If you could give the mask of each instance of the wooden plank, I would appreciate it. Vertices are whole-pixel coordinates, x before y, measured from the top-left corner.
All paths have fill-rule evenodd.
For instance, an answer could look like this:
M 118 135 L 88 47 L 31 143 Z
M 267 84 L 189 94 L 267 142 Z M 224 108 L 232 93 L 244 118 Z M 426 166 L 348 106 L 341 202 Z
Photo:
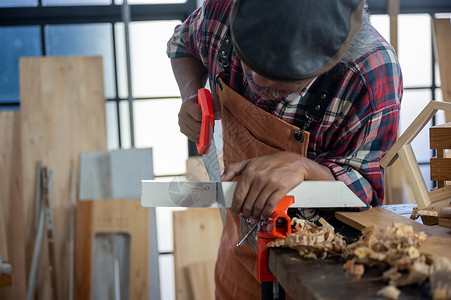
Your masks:
M 430 133 L 430 149 L 451 149 L 451 123 L 447 123 L 442 125 L 431 127 L 429 131 Z
M 0 203 L 0 256 L 1 254 L 2 261 L 9 262 L 8 250 L 7 243 L 6 229 L 5 220 L 5 214 L 3 211 L 3 204 L 1 200 Z
M 426 185 L 423 178 L 416 159 L 412 148 L 410 144 L 405 144 L 398 152 L 398 154 L 406 172 L 407 179 L 409 183 L 419 208 L 422 209 L 430 205 L 431 203 Z
M 8 259 L 12 266 L 12 272 L 10 278 L 12 285 L 0 289 L 0 299 L 7 300 L 25 299 L 26 295 L 25 249 L 25 241 L 24 216 L 22 194 L 21 167 L 21 152 L 20 111 L 2 111 L 0 114 L 0 145 L 7 145 L 0 148 L 0 189 L 0 201 L 3 206 L 3 219 L 6 225 L 6 237 L 8 244 Z
M 193 294 L 193 299 L 200 300 L 209 300 L 215 298 L 215 292 L 214 287 L 215 287 L 213 274 L 214 274 L 215 265 L 215 261 L 210 261 L 208 262 L 203 262 L 192 264 L 186 267 L 186 275 L 188 278 L 190 289 Z
M 449 251 L 451 244 L 451 230 L 449 229 L 436 226 L 428 226 L 424 225 L 405 217 L 397 215 L 397 214 L 380 207 L 376 207 L 362 212 L 336 212 L 335 215 L 337 219 L 359 230 L 361 230 L 369 226 L 392 226 L 393 222 L 397 222 L 412 226 L 413 230 L 416 232 L 425 232 L 428 236 L 426 240 L 421 247 L 420 250 L 425 253 L 432 255 L 433 257 L 444 256 L 451 259 L 451 251 Z
M 436 51 L 436 56 L 438 61 L 441 80 L 441 85 L 442 93 L 444 101 L 451 102 L 451 57 L 449 54 L 451 47 L 451 26 L 450 19 L 446 18 L 442 19 L 432 18 L 433 22 L 434 34 L 435 47 Z M 451 112 L 447 111 L 445 114 L 446 122 L 451 122 Z
M 431 158 L 430 163 L 431 180 L 444 181 L 451 180 L 451 158 Z
M 417 135 L 422 130 L 435 114 L 439 110 L 447 111 L 451 112 L 451 103 L 442 102 L 438 101 L 430 101 L 417 117 L 399 138 L 391 148 L 382 158 L 380 162 L 381 167 L 385 168 L 391 165 L 397 159 L 398 155 L 398 151 L 406 144 L 410 144 Z
M 440 189 L 436 189 L 429 192 L 429 196 L 432 203 L 433 203 L 444 200 L 449 198 L 451 202 L 451 184 Z
M 76 176 L 78 177 L 79 156 L 82 151 L 107 150 L 106 132 L 105 105 L 101 57 L 45 57 L 43 58 L 21 58 L 20 63 L 21 112 L 21 125 L 23 157 L 22 182 L 30 183 L 35 182 L 35 167 L 38 160 L 53 171 L 52 191 L 52 210 L 54 215 L 56 260 L 60 262 L 56 267 L 59 289 L 59 300 L 68 298 L 69 251 L 70 175 L 71 165 L 77 167 Z M 34 232 L 34 219 L 35 209 L 33 184 L 26 184 L 23 189 L 25 221 L 26 255 L 28 269 L 30 265 Z M 40 278 L 39 299 L 50 299 L 51 295 L 48 272 L 48 258 L 43 254 L 39 272 Z M 78 235 L 76 239 L 76 260 L 80 251 L 78 244 L 85 237 Z M 88 262 L 77 260 L 75 266 L 77 271 L 79 267 Z M 48 253 L 46 246 L 47 242 L 44 238 L 44 246 L 41 253 Z M 81 292 L 77 285 L 74 290 Z M 84 216 L 77 216 L 78 220 Z
M 78 234 L 87 237 L 80 242 L 76 249 L 82 249 L 75 252 L 79 255 L 78 261 L 85 262 L 75 268 L 79 268 L 75 275 L 75 295 L 74 299 L 92 299 L 92 283 L 93 279 L 92 274 L 94 251 L 94 241 L 97 233 L 124 233 L 130 236 L 129 292 L 129 299 L 148 299 L 148 293 L 149 240 L 150 230 L 150 209 L 141 207 L 139 199 L 104 199 L 100 200 L 93 200 L 79 201 L 77 208 L 77 217 L 81 211 L 83 215 L 83 223 L 77 223 Z M 80 287 L 79 292 L 76 287 Z
M 92 224 L 91 239 L 95 238 L 96 233 L 126 233 L 130 235 L 130 258 L 129 299 L 148 299 L 148 277 L 149 255 L 150 214 L 150 209 L 141 207 L 139 199 L 134 199 L 124 200 L 120 200 L 94 200 L 92 216 Z
M 194 264 L 205 263 L 216 261 L 220 238 L 223 228 L 222 222 L 219 214 L 219 210 L 215 208 L 191 208 L 186 210 L 173 212 L 174 248 L 174 256 L 176 300 L 195 299 L 186 272 L 186 268 Z M 209 274 L 205 274 L 213 283 L 214 274 L 212 269 Z M 214 287 L 210 286 L 206 288 L 214 291 Z

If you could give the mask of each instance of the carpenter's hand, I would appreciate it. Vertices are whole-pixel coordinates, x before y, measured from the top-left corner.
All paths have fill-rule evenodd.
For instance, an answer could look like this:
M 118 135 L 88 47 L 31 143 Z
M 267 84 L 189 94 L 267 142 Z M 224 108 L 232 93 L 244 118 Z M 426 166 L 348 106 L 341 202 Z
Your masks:
M 184 134 L 191 140 L 195 142 L 199 141 L 200 132 L 202 117 L 201 109 L 198 104 L 197 93 L 185 100 L 181 106 L 178 116 L 179 120 L 180 131 Z M 221 114 L 220 110 L 220 106 L 218 97 L 216 93 L 211 93 L 212 103 L 214 112 L 214 116 L 215 120 L 220 119 Z
M 246 217 L 251 217 L 256 220 L 263 220 L 268 218 L 274 210 L 279 201 L 291 190 L 305 180 L 306 180 L 309 173 L 309 167 L 312 161 L 296 153 L 285 151 L 240 162 L 229 164 L 222 175 L 222 181 L 232 180 L 236 175 L 241 175 L 234 194 L 231 210 L 236 214 L 241 214 Z

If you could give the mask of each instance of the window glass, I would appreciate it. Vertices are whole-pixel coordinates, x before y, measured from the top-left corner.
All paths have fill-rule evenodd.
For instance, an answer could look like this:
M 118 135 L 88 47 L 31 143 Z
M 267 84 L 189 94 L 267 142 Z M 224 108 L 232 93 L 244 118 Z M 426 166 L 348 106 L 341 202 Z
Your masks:
M 431 90 L 424 89 L 426 90 L 406 90 L 405 89 L 401 107 L 400 122 L 400 136 L 417 117 L 427 104 L 432 100 Z M 432 153 L 429 147 L 429 129 L 432 124 L 431 120 L 420 132 L 411 144 L 418 162 L 429 162 Z
M 115 92 L 114 71 L 113 62 L 112 35 L 112 28 L 110 24 L 82 24 L 80 25 L 50 25 L 46 26 L 46 43 L 48 55 L 57 56 L 72 55 L 99 56 L 103 56 L 103 61 L 105 92 L 106 98 L 115 98 Z
M 116 58 L 118 78 L 118 94 L 120 98 L 128 98 L 127 75 L 126 55 L 125 44 L 125 34 L 124 23 L 116 23 L 114 29 L 115 27 L 115 40 Z
M 421 86 L 419 87 L 429 86 L 432 84 L 431 77 L 432 68 L 431 63 L 432 56 L 431 43 L 431 19 L 429 15 L 425 14 L 415 14 L 411 15 L 407 14 L 403 14 L 398 16 L 399 36 L 399 52 L 398 54 L 403 74 L 404 86 L 406 87 Z
M 185 3 L 188 1 L 186 0 L 128 0 L 127 3 L 130 4 L 170 4 L 181 3 Z M 115 0 L 115 4 L 122 4 L 123 2 L 123 0 Z
M 14 27 L 0 27 L 0 103 L 8 103 L 19 102 L 20 95 L 19 80 L 19 58 L 26 56 L 41 56 L 40 31 L 39 26 L 16 26 Z
M 23 7 L 36 6 L 38 5 L 38 1 L 36 0 L 0 0 L 0 7 Z
M 108 5 L 112 3 L 112 0 L 42 0 L 43 5 L 48 6 L 66 6 L 73 5 L 71 6 L 78 5 L 76 6 L 87 5 Z
M 119 147 L 119 140 L 118 123 L 117 110 L 117 106 L 115 101 L 107 101 L 106 104 L 106 120 L 107 140 L 108 150 L 118 149 Z
M 433 181 L 431 181 L 430 176 L 430 165 L 421 165 L 419 166 L 428 191 L 432 190 L 433 186 Z
M 383 36 L 385 40 L 390 41 L 390 31 L 389 20 L 389 16 L 385 14 L 378 14 L 376 15 L 371 15 L 371 23 L 376 30 Z
M 131 63 L 132 67 L 133 89 L 133 97 L 140 97 L 179 96 L 179 90 L 173 75 L 169 59 L 166 54 L 167 42 L 173 33 L 175 27 L 181 21 L 151 21 L 149 22 L 134 22 L 130 24 Z
M 188 157 L 187 142 L 187 138 L 180 132 L 178 124 L 178 114 L 181 102 L 181 99 L 167 99 L 163 100 L 134 100 L 134 107 L 135 143 L 137 148 L 144 147 L 152 147 L 154 156 L 154 173 L 156 176 L 174 174 L 182 174 L 186 172 L 186 160 Z
M 119 110 L 120 108 L 119 114 L 121 125 L 121 138 L 122 146 L 121 148 L 131 148 L 130 121 L 129 106 L 129 102 L 125 100 L 122 101 L 120 101 Z

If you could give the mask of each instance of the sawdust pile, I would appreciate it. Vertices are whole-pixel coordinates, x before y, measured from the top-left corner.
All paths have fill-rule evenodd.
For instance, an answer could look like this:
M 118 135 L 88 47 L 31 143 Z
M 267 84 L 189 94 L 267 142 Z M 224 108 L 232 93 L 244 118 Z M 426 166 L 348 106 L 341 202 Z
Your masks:
M 421 253 L 419 249 L 426 236 L 425 232 L 415 233 L 412 227 L 401 223 L 395 223 L 391 226 L 371 226 L 363 230 L 360 240 L 348 246 L 342 236 L 336 233 L 333 227 L 324 220 L 320 219 L 322 226 L 318 226 L 314 223 L 301 219 L 293 218 L 292 223 L 295 227 L 294 232 L 285 239 L 279 239 L 267 245 L 271 247 L 287 247 L 298 251 L 300 255 L 307 258 L 322 259 L 332 256 L 340 256 L 347 260 L 344 267 L 347 276 L 353 276 L 354 280 L 359 280 L 365 271 L 365 266 L 371 267 L 376 266 L 386 269 L 382 276 L 384 280 L 388 281 L 389 285 L 382 289 L 378 294 L 389 299 L 398 299 L 400 291 L 397 287 L 415 284 L 421 284 L 429 279 L 431 288 L 430 293 L 433 299 L 451 299 L 451 261 L 446 258 L 432 259 Z
M 298 251 L 300 255 L 307 258 L 320 259 L 324 259 L 330 256 L 340 256 L 343 252 L 346 246 L 346 242 L 341 235 L 335 233 L 334 228 L 322 218 L 318 219 L 322 226 L 318 226 L 314 223 L 303 219 L 293 218 L 291 222 L 292 227 L 294 224 L 294 231 L 285 239 L 278 239 L 268 244 L 269 247 L 287 247 Z
M 376 266 L 385 267 L 387 270 L 383 273 L 382 278 L 390 283 L 378 293 L 386 298 L 389 299 L 398 299 L 400 291 L 397 287 L 415 284 L 419 285 L 429 279 L 431 288 L 430 293 L 433 299 L 451 299 L 451 262 L 446 258 L 438 258 L 433 260 L 419 251 L 421 244 L 426 238 L 425 232 L 415 233 L 412 227 L 401 223 L 395 223 L 390 227 L 376 227 L 372 226 L 363 230 L 360 240 L 347 246 L 342 257 L 349 260 L 344 265 L 347 274 L 354 275 L 354 279 L 359 279 L 363 274 L 360 266 Z

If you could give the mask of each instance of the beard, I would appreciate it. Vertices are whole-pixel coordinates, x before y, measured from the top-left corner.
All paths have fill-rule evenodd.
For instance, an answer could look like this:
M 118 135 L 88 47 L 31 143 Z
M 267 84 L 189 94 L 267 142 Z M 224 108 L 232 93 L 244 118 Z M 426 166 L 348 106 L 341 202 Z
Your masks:
M 280 98 L 291 93 L 284 91 L 283 91 L 268 87 L 264 87 L 260 86 L 254 82 L 252 76 L 245 74 L 244 73 L 244 78 L 245 80 L 248 84 L 251 89 L 252 90 L 257 94 L 263 98 L 261 99 L 270 100 L 275 100 Z

